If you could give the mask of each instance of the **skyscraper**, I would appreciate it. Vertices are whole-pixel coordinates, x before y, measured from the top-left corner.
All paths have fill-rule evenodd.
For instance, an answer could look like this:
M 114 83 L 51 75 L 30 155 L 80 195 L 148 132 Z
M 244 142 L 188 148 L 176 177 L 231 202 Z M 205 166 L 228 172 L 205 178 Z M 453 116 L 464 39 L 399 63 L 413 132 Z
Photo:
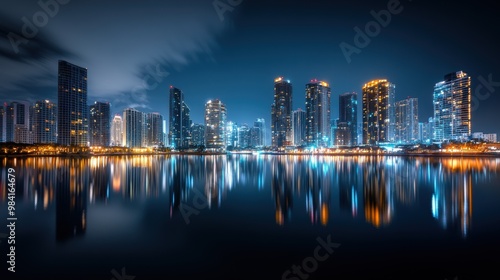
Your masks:
M 296 146 L 301 146 L 305 144 L 306 144 L 306 112 L 304 111 L 300 108 L 296 109 L 298 110 L 293 111 L 292 125 L 293 129 L 293 145 Z
M 238 127 L 238 145 L 240 148 L 244 148 L 244 149 L 249 147 L 251 143 L 249 142 L 251 141 L 250 128 L 247 124 L 242 124 L 242 125 Z
M 249 146 L 253 148 L 258 147 L 262 147 L 262 141 L 261 136 L 262 138 L 260 127 L 255 126 L 250 128 L 249 133 L 250 141 Z
M 226 147 L 229 149 L 237 148 L 239 146 L 238 137 L 238 127 L 237 123 L 230 121 L 229 120 L 226 124 Z
M 395 113 L 394 109 L 395 93 L 395 85 L 384 79 L 380 80 L 374 80 L 367 83 L 363 86 L 363 144 L 373 145 L 386 142 L 394 142 L 394 135 Z
M 115 115 L 112 121 L 111 130 L 111 146 L 123 146 L 123 120 L 121 116 L 119 115 Z
M 227 112 L 226 107 L 220 100 L 216 99 L 217 100 L 211 100 L 206 103 L 205 110 L 205 134 L 206 148 L 211 149 L 222 150 L 226 148 L 226 124 Z
M 135 148 L 142 147 L 144 143 L 143 142 L 144 138 L 146 138 L 144 134 L 145 118 L 144 113 L 141 112 L 133 108 L 126 108 L 123 113 L 123 143 L 125 147 L 131 148 Z
M 259 130 L 259 140 L 258 142 L 254 142 L 253 145 L 256 147 L 261 147 L 266 145 L 266 131 L 265 120 L 262 118 L 257 118 L 255 122 L 254 123 L 254 128 L 258 128 Z
M 57 106 L 52 102 L 47 100 L 43 101 L 37 101 L 34 106 L 33 113 L 33 143 L 44 143 L 44 144 L 57 142 Z
M 146 117 L 147 129 L 147 146 L 153 147 L 152 146 L 160 147 L 164 145 L 163 140 L 163 116 L 158 113 L 154 112 L 156 113 L 148 113 Z
M 433 98 L 434 106 L 434 140 L 441 142 L 451 140 L 463 141 L 468 139 L 471 134 L 471 78 L 462 70 L 457 72 L 445 75 L 444 80 L 435 85 Z
M 99 146 L 106 147 L 110 145 L 110 104 L 106 102 L 96 102 L 90 106 L 90 141 L 90 146 Z
M 202 124 L 193 124 L 191 128 L 192 144 L 197 147 L 205 145 L 205 126 Z
M 58 124 L 57 128 L 58 132 L 58 143 L 62 145 L 66 145 L 87 146 L 89 141 L 88 132 L 88 117 L 87 94 L 87 69 L 75 65 L 65 61 L 60 60 L 58 64 Z
M 171 86 L 170 89 L 169 124 L 169 143 L 172 148 L 178 148 L 182 146 L 182 142 L 181 138 L 182 132 L 182 114 L 183 94 L 181 90 Z
M 271 107 L 271 122 L 272 144 L 273 148 L 288 146 L 292 144 L 292 85 L 289 80 L 286 80 L 282 77 L 277 77 L 274 82 L 274 101 Z
M 342 135 L 344 136 L 339 138 L 344 145 L 353 146 L 357 145 L 357 120 L 358 120 L 357 116 L 358 112 L 357 93 L 353 92 L 350 92 L 339 95 L 339 123 L 337 123 L 337 127 L 346 128 L 346 133 Z
M 30 104 L 26 102 L 11 102 L 6 108 L 6 142 L 11 142 L 27 144 L 32 142 L 30 138 L 29 129 L 29 112 Z
M 170 125 L 169 128 L 169 145 L 175 149 L 184 148 L 188 148 L 191 140 L 190 129 L 191 125 L 190 114 L 190 110 L 184 101 L 184 97 L 183 93 L 180 89 L 170 86 L 169 120 Z
M 337 119 L 334 126 L 333 127 L 334 132 L 332 137 L 335 137 L 335 145 L 340 146 L 352 146 L 353 141 L 352 140 L 351 128 L 348 124 L 347 122 L 342 122 L 338 119 Z
M 331 90 L 328 83 L 314 79 L 306 85 L 306 137 L 308 145 L 313 145 L 317 147 L 326 147 L 330 145 L 331 131 L 330 121 L 331 115 Z
M 188 148 L 192 143 L 191 129 L 192 123 L 190 116 L 190 109 L 184 101 L 183 100 L 182 107 L 182 120 L 181 125 L 182 123 L 181 130 L 182 131 L 181 138 L 181 146 L 184 148 Z
M 418 107 L 418 98 L 409 98 L 402 100 L 395 103 L 395 113 L 396 123 L 395 127 L 396 141 L 399 143 L 414 143 L 419 141 L 419 130 Z
M 5 107 L 2 105 L 0 105 L 0 143 L 5 142 L 5 122 L 6 117 L 5 112 Z

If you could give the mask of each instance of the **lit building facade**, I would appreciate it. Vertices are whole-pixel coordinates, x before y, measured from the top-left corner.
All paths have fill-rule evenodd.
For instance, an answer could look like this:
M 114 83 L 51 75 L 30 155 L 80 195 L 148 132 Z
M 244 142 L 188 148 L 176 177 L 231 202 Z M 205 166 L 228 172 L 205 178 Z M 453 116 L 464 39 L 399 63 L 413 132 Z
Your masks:
M 110 145 L 110 104 L 106 102 L 96 102 L 90 106 L 90 126 L 89 124 L 90 144 L 92 146 L 97 146 L 106 147 Z
M 30 104 L 26 102 L 12 102 L 7 105 L 5 114 L 6 132 L 6 142 L 12 142 L 17 143 L 28 144 L 32 142 L 32 139 L 30 139 L 30 128 L 29 120 Z
M 331 90 L 327 82 L 315 80 L 311 80 L 311 82 L 306 85 L 306 136 L 307 144 L 317 147 L 329 147 L 331 140 Z
M 119 115 L 115 115 L 112 121 L 111 128 L 111 146 L 123 146 L 123 120 L 121 116 Z
M 396 124 L 395 126 L 396 142 L 401 143 L 415 143 L 420 141 L 418 109 L 418 98 L 409 98 L 402 100 L 395 103 L 395 110 Z
M 199 147 L 205 145 L 205 126 L 202 124 L 192 124 L 191 128 L 192 144 L 197 147 Z
M 0 143 L 2 143 L 6 141 L 5 136 L 6 132 L 5 131 L 6 122 L 5 124 L 6 119 L 5 108 L 3 105 L 0 105 Z
M 58 144 L 69 146 L 69 145 L 80 146 L 88 146 L 89 142 L 88 131 L 89 131 L 87 98 L 87 69 L 70 63 L 65 61 L 60 60 L 58 64 L 58 117 L 57 128 L 58 136 L 57 140 Z
M 34 106 L 33 113 L 33 122 L 32 126 L 33 134 L 33 143 L 38 144 L 46 144 L 57 143 L 57 106 L 52 102 L 48 100 L 42 101 L 37 101 Z
M 155 112 L 153 113 L 149 113 L 146 115 L 146 119 L 147 133 L 146 135 L 147 139 L 147 146 L 152 147 L 162 147 L 164 146 L 163 135 L 163 116 L 160 114 Z
M 266 146 L 266 129 L 265 120 L 262 118 L 257 118 L 255 122 L 254 123 L 254 128 L 255 128 L 258 128 L 259 132 L 258 133 L 258 138 L 259 140 L 257 141 L 252 137 L 254 139 L 253 146 L 256 147 L 261 147 Z M 254 129 L 254 134 L 256 130 Z
M 458 72 L 447 74 L 442 81 L 436 84 L 434 88 L 433 102 L 434 106 L 434 140 L 437 142 L 443 142 L 452 140 L 459 141 L 467 141 L 471 135 L 471 78 L 463 70 Z
M 220 100 L 216 99 L 217 100 L 211 100 L 206 103 L 205 110 L 205 140 L 207 149 L 222 150 L 226 150 L 226 125 L 227 111 L 226 107 Z
M 395 85 L 384 79 L 380 80 L 374 80 L 369 82 L 364 85 L 362 90 L 363 94 L 362 98 L 363 108 L 362 116 L 363 118 L 363 144 L 370 145 L 376 145 L 380 143 L 395 142 L 395 107 Z
M 337 129 L 343 129 L 342 133 L 336 136 L 337 145 L 355 146 L 358 142 L 357 126 L 358 118 L 357 119 L 358 110 L 357 93 L 353 92 L 350 92 L 339 95 L 339 121 L 337 124 Z
M 239 146 L 238 137 L 238 127 L 237 123 L 230 121 L 229 120 L 226 124 L 226 147 L 229 149 L 236 148 Z
M 238 127 L 238 147 L 243 148 L 248 148 L 250 145 L 250 127 L 246 124 L 242 124 L 242 125 Z
M 292 145 L 292 85 L 289 80 L 286 80 L 282 77 L 277 77 L 274 82 L 274 101 L 271 107 L 271 129 L 272 147 L 278 148 Z
M 296 146 L 301 146 L 306 144 L 306 112 L 300 108 L 296 109 L 298 110 L 293 111 L 292 125 L 293 129 L 293 145 Z
M 173 149 L 177 149 L 188 148 L 191 143 L 191 133 L 190 129 L 192 123 L 190 119 L 190 110 L 184 101 L 184 96 L 183 92 L 179 89 L 175 87 L 171 86 L 170 89 L 169 116 L 169 144 Z
M 143 146 L 143 140 L 145 137 L 144 133 L 145 119 L 145 114 L 133 108 L 126 108 L 123 113 L 123 143 L 125 147 L 132 148 L 139 148 Z

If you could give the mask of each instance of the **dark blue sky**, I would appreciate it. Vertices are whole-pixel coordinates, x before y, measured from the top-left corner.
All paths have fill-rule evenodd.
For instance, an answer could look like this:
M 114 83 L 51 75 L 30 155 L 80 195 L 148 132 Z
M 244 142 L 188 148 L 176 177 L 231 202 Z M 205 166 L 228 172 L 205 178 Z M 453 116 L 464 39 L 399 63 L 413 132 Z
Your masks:
M 97 100 L 111 102 L 114 114 L 130 106 L 146 112 L 159 112 L 168 118 L 168 87 L 173 85 L 183 90 L 194 122 L 203 122 L 204 103 L 210 99 L 219 98 L 228 106 L 228 119 L 241 123 L 252 123 L 257 118 L 264 117 L 269 127 L 274 78 L 281 75 L 292 81 L 294 94 L 294 108 L 304 108 L 305 85 L 312 77 L 330 82 L 332 89 L 332 119 L 338 116 L 338 95 L 348 91 L 360 92 L 363 84 L 371 79 L 385 78 L 396 84 L 396 101 L 410 96 L 419 98 L 420 120 L 425 122 L 432 114 L 432 94 L 434 84 L 442 80 L 445 74 L 462 70 L 471 75 L 474 100 L 473 131 L 500 133 L 500 125 L 495 119 L 500 101 L 500 86 L 482 87 L 476 94 L 481 78 L 500 81 L 499 61 L 500 33 L 494 1 L 401 1 L 389 23 L 348 61 L 339 46 L 343 42 L 354 46 L 355 27 L 362 29 L 374 19 L 371 12 L 385 10 L 397 1 L 318 1 L 293 0 L 283 1 L 221 0 L 217 3 L 237 4 L 220 17 L 211 1 L 99 1 L 65 0 L 59 7 L 26 43 L 19 44 L 17 54 L 9 38 L 10 32 L 23 35 L 23 16 L 33 23 L 33 16 L 44 9 L 35 1 L 1 0 L 0 25 L 0 101 L 50 99 L 56 101 L 57 59 L 64 59 L 87 68 L 89 73 L 89 103 Z

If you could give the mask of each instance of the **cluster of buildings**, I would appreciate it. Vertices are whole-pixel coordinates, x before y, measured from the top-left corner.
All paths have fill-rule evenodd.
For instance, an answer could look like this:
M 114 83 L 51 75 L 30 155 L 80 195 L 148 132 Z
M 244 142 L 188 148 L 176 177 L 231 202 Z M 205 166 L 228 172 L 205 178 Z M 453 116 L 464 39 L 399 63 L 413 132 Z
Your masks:
M 122 114 L 111 116 L 111 105 L 107 102 L 96 102 L 89 106 L 87 102 L 87 69 L 61 60 L 58 66 L 58 104 L 42 99 L 33 104 L 21 101 L 6 103 L 0 107 L 0 142 L 48 144 L 55 143 L 66 146 L 113 146 L 133 148 L 144 147 L 169 147 L 175 150 L 199 148 L 220 151 L 266 147 L 266 124 L 264 118 L 257 118 L 252 125 L 235 123 L 227 119 L 227 107 L 218 99 L 208 101 L 205 105 L 204 123 L 193 123 L 190 116 L 190 108 L 185 102 L 183 90 L 170 86 L 168 123 L 161 114 L 154 112 L 142 112 L 133 108 L 126 108 Z M 374 146 L 388 144 L 442 143 L 452 141 L 464 142 L 472 139 L 496 142 L 496 134 L 471 133 L 471 77 L 462 71 L 445 75 L 444 80 L 435 85 L 433 96 L 434 115 L 425 122 L 419 122 L 418 99 L 409 97 L 396 102 L 396 85 L 385 79 L 380 79 L 367 82 L 362 88 L 362 96 L 358 105 L 358 93 L 348 92 L 339 95 L 338 119 L 331 120 L 331 87 L 327 82 L 314 79 L 305 85 L 305 109 L 300 108 L 293 110 L 293 87 L 291 82 L 283 77 L 274 79 L 274 97 L 271 107 L 271 148 L 284 149 L 292 147 L 349 147 L 363 145 Z
M 380 79 L 367 82 L 362 88 L 361 106 L 358 106 L 357 92 L 350 92 L 339 95 L 339 118 L 330 122 L 331 110 L 331 89 L 327 83 L 323 81 L 311 80 L 305 87 L 305 111 L 301 109 L 292 110 L 292 84 L 281 76 L 275 80 L 275 89 L 274 102 L 271 107 L 272 121 L 271 125 L 272 135 L 272 147 L 281 148 L 302 146 L 311 147 L 345 147 L 363 145 L 373 146 L 391 144 L 428 144 L 450 142 L 465 142 L 471 140 L 480 140 L 490 142 L 497 142 L 496 134 L 472 133 L 471 116 L 471 77 L 462 71 L 445 75 L 444 80 L 435 84 L 433 98 L 434 115 L 425 122 L 419 122 L 418 98 L 409 97 L 396 101 L 396 85 L 385 79 Z M 361 110 L 361 120 L 358 122 L 358 110 Z
M 168 146 L 175 150 L 201 147 L 214 150 L 261 148 L 265 146 L 265 122 L 263 118 L 256 119 L 252 127 L 246 124 L 239 125 L 227 120 L 227 108 L 220 100 L 211 100 L 206 103 L 205 110 L 205 123 L 201 124 L 193 123 L 190 117 L 190 110 L 184 100 L 183 92 L 177 88 L 170 86 L 169 117 L 169 127 L 167 131 L 167 122 L 162 115 L 156 112 L 142 112 L 134 108 L 126 108 L 122 114 L 111 116 L 111 105 L 107 102 L 96 102 L 88 107 L 87 102 L 87 69 L 70 63 L 66 61 L 59 61 L 58 68 L 58 104 L 45 100 L 38 101 L 33 104 L 22 101 L 7 103 L 0 107 L 0 142 L 10 142 L 24 144 L 57 144 L 65 146 L 93 146 L 105 147 L 112 146 L 133 148 L 146 147 L 164 147 Z
M 184 100 L 184 96 L 183 91 L 175 87 L 170 86 L 169 119 L 168 144 L 172 149 L 185 149 L 202 147 L 209 150 L 219 151 L 228 150 L 256 148 L 263 148 L 265 144 L 266 131 L 265 126 L 265 120 L 261 118 L 256 119 L 252 128 L 247 124 L 238 125 L 238 124 L 227 119 L 227 106 L 218 99 L 208 101 L 205 105 L 204 124 L 193 123 L 190 117 L 190 110 Z

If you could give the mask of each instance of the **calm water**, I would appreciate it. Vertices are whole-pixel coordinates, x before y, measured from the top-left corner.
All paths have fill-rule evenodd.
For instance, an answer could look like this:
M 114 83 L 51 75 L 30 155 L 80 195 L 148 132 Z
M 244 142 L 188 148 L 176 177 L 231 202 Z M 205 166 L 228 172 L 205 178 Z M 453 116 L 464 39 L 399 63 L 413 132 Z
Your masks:
M 7 225 L 7 168 L 15 168 L 17 181 L 16 206 L 16 275 L 18 279 L 133 279 L 244 279 L 357 279 L 455 279 L 478 279 L 487 272 L 497 275 L 500 262 L 500 159 L 480 158 L 331 157 L 299 156 L 239 155 L 235 156 L 151 156 L 97 157 L 89 159 L 43 158 L 0 159 L 0 223 Z M 6 271 L 6 238 L 1 242 L 2 276 Z

